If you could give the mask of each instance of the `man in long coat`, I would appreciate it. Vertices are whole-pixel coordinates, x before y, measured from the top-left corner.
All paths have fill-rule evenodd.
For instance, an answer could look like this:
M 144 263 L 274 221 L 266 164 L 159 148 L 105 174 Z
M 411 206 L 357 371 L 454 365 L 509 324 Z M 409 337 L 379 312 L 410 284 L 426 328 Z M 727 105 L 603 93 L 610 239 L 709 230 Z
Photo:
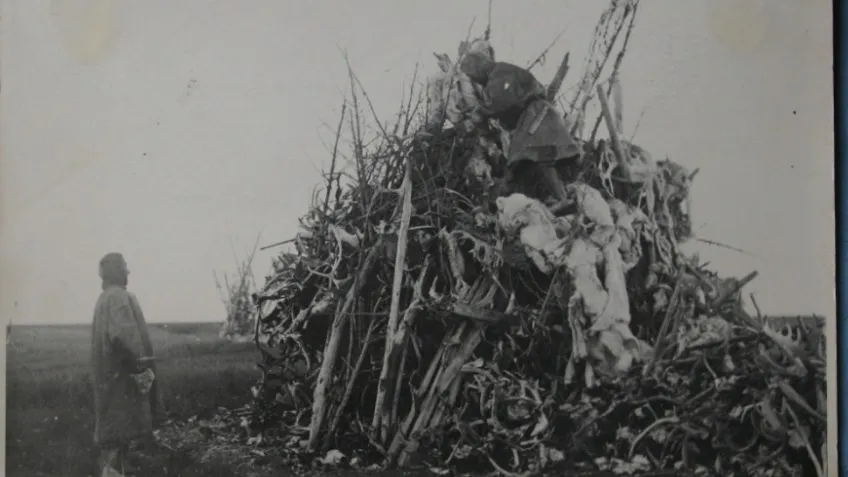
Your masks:
M 135 296 L 127 290 L 129 270 L 123 256 L 118 253 L 109 253 L 102 258 L 99 265 L 99 274 L 102 281 L 102 291 L 95 305 L 91 350 L 94 389 L 95 423 L 94 440 L 100 449 L 99 465 L 105 475 L 124 466 L 124 459 L 132 441 L 152 441 L 154 419 L 160 411 L 159 390 L 156 384 L 152 345 L 143 313 Z

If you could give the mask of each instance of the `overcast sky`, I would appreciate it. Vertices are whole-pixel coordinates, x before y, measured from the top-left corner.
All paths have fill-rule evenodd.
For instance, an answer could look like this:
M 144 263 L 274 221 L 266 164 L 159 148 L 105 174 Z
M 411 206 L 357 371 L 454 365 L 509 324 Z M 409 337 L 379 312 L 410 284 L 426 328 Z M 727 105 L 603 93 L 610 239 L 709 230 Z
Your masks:
M 225 315 L 213 278 L 213 270 L 234 272 L 236 264 L 229 241 L 244 255 L 261 232 L 263 245 L 292 237 L 329 156 L 327 149 L 347 86 L 343 48 L 384 121 L 391 118 L 419 62 L 423 73 L 438 69 L 432 51 L 454 54 L 475 16 L 474 32 L 481 32 L 486 22 L 487 0 L 407 2 L 392 1 L 167 0 L 5 0 L 2 15 L 2 161 L 0 165 L 0 305 L 3 319 L 21 324 L 89 322 L 100 287 L 96 263 L 105 252 L 122 251 L 132 268 L 131 289 L 138 295 L 149 321 L 220 321 Z M 668 157 L 700 172 L 692 189 L 694 222 L 698 235 L 749 251 L 749 255 L 704 245 L 696 247 L 721 274 L 740 276 L 757 269 L 761 276 L 748 287 L 767 313 L 834 313 L 834 257 L 831 2 L 645 0 L 622 72 L 625 134 L 631 135 L 641 115 L 636 141 L 658 158 Z M 564 29 L 546 65 L 533 71 L 546 84 L 566 50 L 571 52 L 573 68 L 566 89 L 576 80 L 604 2 L 593 0 L 557 0 L 517 2 L 494 0 L 492 38 L 500 59 L 526 66 Z M 257 256 L 255 272 L 263 278 L 275 249 Z

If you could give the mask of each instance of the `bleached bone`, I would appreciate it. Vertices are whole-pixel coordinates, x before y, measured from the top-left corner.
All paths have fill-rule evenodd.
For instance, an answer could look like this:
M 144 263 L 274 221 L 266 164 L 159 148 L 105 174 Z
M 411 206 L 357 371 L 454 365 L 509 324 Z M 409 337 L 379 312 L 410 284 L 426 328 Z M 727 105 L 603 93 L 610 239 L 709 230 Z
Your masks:
M 618 162 L 614 153 L 607 145 L 606 143 L 601 143 L 598 153 L 598 174 L 605 189 L 610 195 L 614 195 L 612 176 L 613 172 L 617 166 Z
M 471 252 L 471 256 L 481 265 L 488 270 L 494 270 L 499 269 L 502 264 L 502 257 L 494 247 L 488 243 L 461 229 L 457 229 L 450 233 L 457 239 L 469 241 L 472 243 Z
M 472 130 L 474 126 L 482 123 L 483 118 L 477 109 L 482 91 L 470 78 L 459 70 L 458 63 L 447 64 L 450 60 L 448 55 L 437 55 L 441 71 L 430 76 L 427 83 L 427 92 L 429 107 L 427 122 L 431 127 L 441 126 L 440 122 L 444 119 L 457 126 L 462 126 L 468 131 Z
M 481 135 L 478 139 L 478 144 L 483 150 L 486 156 L 492 159 L 496 159 L 502 157 L 504 154 L 504 152 L 494 139 L 488 135 Z M 497 131 L 499 135 L 501 131 Z M 501 128 L 498 126 L 499 130 Z M 508 143 L 506 146 L 508 147 Z
M 635 235 L 636 232 L 634 227 L 649 220 L 647 216 L 639 209 L 628 205 L 621 200 L 613 198 L 608 201 L 609 207 L 616 226 L 625 230 L 631 235 Z
M 345 229 L 335 224 L 331 224 L 328 228 L 331 233 L 332 233 L 336 240 L 342 243 L 345 243 L 355 248 L 359 248 L 361 237 L 361 233 L 354 234 L 346 231 Z
M 620 241 L 618 234 L 614 234 L 612 241 L 602 252 L 605 269 L 605 286 L 608 296 L 604 312 L 597 316 L 592 325 L 591 331 L 600 331 L 611 328 L 621 323 L 628 325 L 630 321 L 629 298 L 627 294 L 626 283 L 624 273 L 624 265 L 618 248 Z M 605 322 L 602 320 L 610 320 Z
M 455 282 L 454 289 L 455 295 L 462 295 L 467 291 L 470 286 L 464 281 L 465 263 L 454 236 L 443 228 L 439 233 L 439 237 L 443 240 L 448 250 L 448 259 L 452 275 Z
M 583 328 L 584 315 L 579 294 L 573 294 L 569 300 L 567 310 L 567 320 L 570 329 L 572 342 L 572 347 L 571 351 L 564 375 L 564 380 L 566 384 L 572 383 L 576 372 L 576 363 L 583 361 L 587 355 L 586 340 Z M 591 388 L 591 378 L 587 376 L 587 386 Z
M 785 326 L 778 328 L 774 327 L 767 320 L 763 327 L 763 332 L 774 340 L 779 343 L 785 348 L 796 354 L 798 354 L 803 348 L 803 340 L 798 332 L 794 338 L 792 335 L 794 331 L 791 326 Z
M 448 55 L 443 53 L 434 53 L 438 61 L 438 64 L 442 72 L 449 72 L 453 64 Z
M 496 284 L 490 279 L 487 282 L 489 286 L 485 288 L 475 296 L 471 300 L 470 304 L 476 308 L 485 309 L 490 309 L 494 307 L 494 301 L 498 288 Z
M 441 294 L 436 291 L 437 289 L 439 278 L 437 275 L 433 280 L 429 288 L 427 296 L 437 302 L 443 300 L 443 294 Z
M 492 170 L 491 166 L 485 157 L 486 153 L 482 146 L 478 144 L 474 148 L 466 166 L 466 172 L 468 176 L 474 178 L 485 187 L 491 187 L 494 183 L 492 176 Z
M 510 147 L 511 138 L 510 133 L 499 124 L 499 122 L 493 119 L 489 119 L 489 127 L 497 133 L 501 146 L 501 153 L 505 155 Z
M 628 271 L 634 267 L 640 260 L 642 255 L 642 247 L 639 238 L 644 227 L 649 221 L 648 217 L 639 209 L 628 205 L 617 199 L 612 199 L 608 201 L 618 232 L 620 242 L 619 251 L 624 261 L 624 272 Z
M 626 155 L 623 163 L 621 164 L 619 177 L 629 183 L 638 184 L 647 182 L 656 172 L 656 163 L 648 151 L 637 145 L 622 140 L 622 145 Z

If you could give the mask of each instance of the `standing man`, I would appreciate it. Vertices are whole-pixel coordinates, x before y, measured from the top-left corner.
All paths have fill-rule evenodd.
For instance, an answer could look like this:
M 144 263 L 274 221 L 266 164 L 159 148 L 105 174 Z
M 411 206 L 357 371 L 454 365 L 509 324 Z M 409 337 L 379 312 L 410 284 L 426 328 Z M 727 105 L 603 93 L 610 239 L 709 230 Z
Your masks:
M 124 467 L 126 455 L 131 441 L 152 439 L 153 421 L 159 410 L 159 397 L 154 375 L 153 351 L 145 319 L 135 296 L 127 290 L 129 270 L 123 256 L 118 253 L 108 253 L 99 262 L 99 275 L 102 281 L 102 291 L 95 306 L 92 337 L 92 371 L 94 387 L 95 422 L 94 442 L 101 450 L 98 465 L 102 475 L 120 475 L 116 470 Z

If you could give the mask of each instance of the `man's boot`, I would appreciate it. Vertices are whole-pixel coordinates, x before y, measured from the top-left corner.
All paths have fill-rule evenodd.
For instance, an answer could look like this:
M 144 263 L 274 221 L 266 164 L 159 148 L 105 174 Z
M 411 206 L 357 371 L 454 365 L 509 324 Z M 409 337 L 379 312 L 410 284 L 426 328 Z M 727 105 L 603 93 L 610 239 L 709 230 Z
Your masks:
M 99 477 L 123 477 L 123 473 L 120 470 L 120 453 L 118 447 L 109 447 L 101 450 L 98 460 Z

